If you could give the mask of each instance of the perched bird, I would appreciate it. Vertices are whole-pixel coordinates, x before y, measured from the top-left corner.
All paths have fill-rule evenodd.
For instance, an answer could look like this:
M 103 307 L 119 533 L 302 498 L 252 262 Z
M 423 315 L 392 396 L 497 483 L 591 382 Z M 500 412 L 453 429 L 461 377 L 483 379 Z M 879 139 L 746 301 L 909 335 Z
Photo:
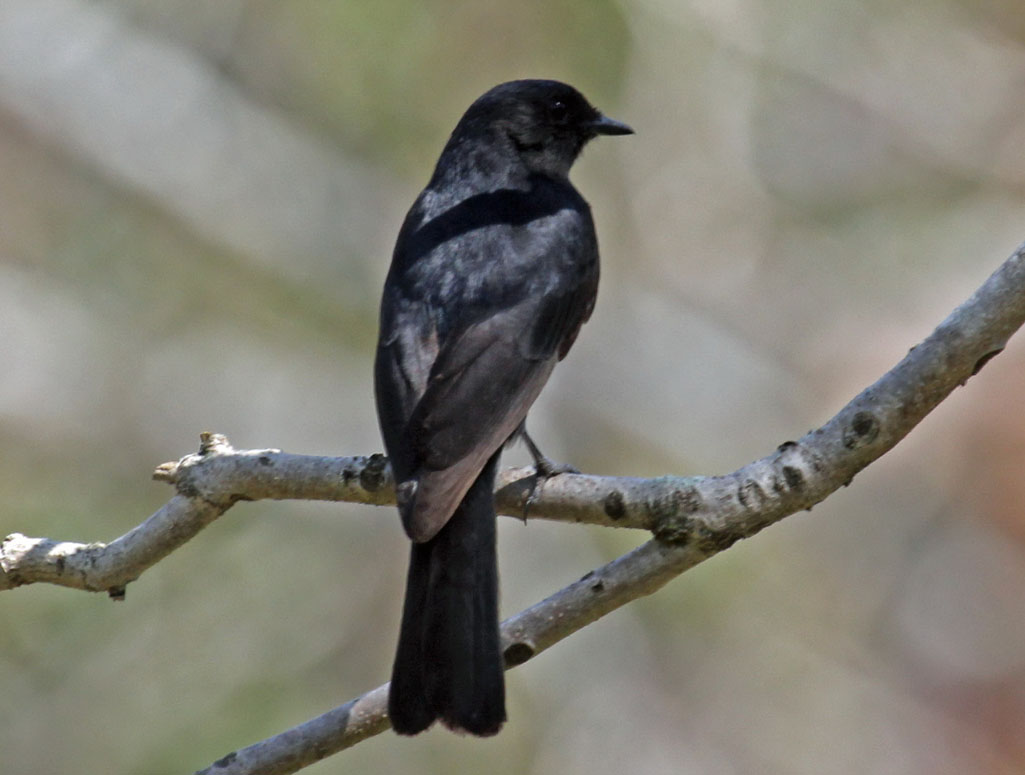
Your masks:
M 501 449 L 521 430 L 543 475 L 554 471 L 525 434 L 524 419 L 556 364 L 566 355 L 594 305 L 599 278 L 598 249 L 590 208 L 568 179 L 569 169 L 586 143 L 597 135 L 632 134 L 629 126 L 601 115 L 575 88 L 552 80 L 521 80 L 498 85 L 476 100 L 460 120 L 444 148 L 429 183 L 412 206 L 400 230 L 383 293 L 375 368 L 375 390 L 380 428 L 395 477 L 399 512 L 412 546 L 400 635 L 389 694 L 389 716 L 398 734 L 415 735 L 439 719 L 450 729 L 482 736 L 496 734 L 506 718 L 502 656 L 499 635 L 494 485 Z

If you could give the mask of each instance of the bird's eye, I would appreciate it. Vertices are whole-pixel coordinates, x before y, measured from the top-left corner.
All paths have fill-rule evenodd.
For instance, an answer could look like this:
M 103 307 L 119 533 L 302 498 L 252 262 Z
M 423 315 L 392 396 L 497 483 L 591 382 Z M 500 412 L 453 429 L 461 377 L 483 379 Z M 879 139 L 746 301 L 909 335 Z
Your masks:
M 569 109 L 565 102 L 558 100 L 554 100 L 549 107 L 549 117 L 552 122 L 556 124 L 563 124 L 567 122 L 569 118 Z

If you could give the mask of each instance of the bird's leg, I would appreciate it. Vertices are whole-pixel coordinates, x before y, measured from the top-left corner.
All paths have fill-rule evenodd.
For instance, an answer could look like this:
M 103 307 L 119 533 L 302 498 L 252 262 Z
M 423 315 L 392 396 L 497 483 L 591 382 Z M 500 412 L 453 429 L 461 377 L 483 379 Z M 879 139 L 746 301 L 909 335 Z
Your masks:
M 524 424 L 520 431 L 520 435 L 533 459 L 537 476 L 546 479 L 565 473 L 580 474 L 579 470 L 569 464 L 555 462 L 544 455 L 528 433 Z
M 528 433 L 524 422 L 520 427 L 519 433 L 534 461 L 536 476 L 531 492 L 524 502 L 523 519 L 526 521 L 530 507 L 535 503 L 542 493 L 545 482 L 550 478 L 562 474 L 577 474 L 581 472 L 571 465 L 563 463 L 556 463 L 544 455 Z

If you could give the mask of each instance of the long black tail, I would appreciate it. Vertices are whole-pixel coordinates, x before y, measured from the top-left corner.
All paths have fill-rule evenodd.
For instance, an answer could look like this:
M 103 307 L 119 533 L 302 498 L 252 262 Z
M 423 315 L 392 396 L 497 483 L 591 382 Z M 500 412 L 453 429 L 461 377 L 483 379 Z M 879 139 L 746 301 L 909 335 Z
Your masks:
M 432 540 L 412 546 L 399 642 L 394 664 L 389 697 L 389 713 L 395 732 L 411 736 L 425 730 L 438 718 L 451 729 L 485 737 L 497 733 L 505 720 L 503 664 L 499 637 L 496 532 L 493 490 L 498 460 L 496 452 L 447 523 Z

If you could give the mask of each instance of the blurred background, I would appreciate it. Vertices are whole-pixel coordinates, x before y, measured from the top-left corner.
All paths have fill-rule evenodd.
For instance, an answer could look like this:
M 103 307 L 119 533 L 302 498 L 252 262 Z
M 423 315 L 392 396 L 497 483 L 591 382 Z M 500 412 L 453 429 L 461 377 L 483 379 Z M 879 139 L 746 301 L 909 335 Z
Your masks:
M 574 180 L 593 206 L 603 253 L 603 283 L 596 313 L 533 412 L 534 435 L 549 454 L 594 474 L 725 473 L 822 423 L 921 339 L 1025 238 L 1025 16 L 1012 0 L 893 2 L 725 0 L 346 1 L 0 0 L 0 532 L 107 542 L 135 525 L 173 494 L 150 471 L 197 448 L 200 430 L 224 432 L 237 447 L 348 455 L 380 451 L 370 381 L 378 296 L 399 224 L 465 106 L 494 83 L 524 76 L 566 79 L 638 134 L 594 142 L 575 169 Z M 811 513 L 797 514 L 555 647 L 508 676 L 510 723 L 499 737 L 481 742 L 436 730 L 409 741 L 387 733 L 307 770 L 311 773 L 802 773 L 975 774 L 1025 771 L 1025 339 L 1021 336 L 892 452 Z M 5 773 L 183 773 L 318 714 L 387 680 L 408 550 L 393 510 L 342 504 L 244 503 L 129 587 L 126 602 L 36 584 L 0 599 L 0 749 Z M 500 528 L 504 614 L 512 614 L 645 539 L 638 533 L 503 519 Z

